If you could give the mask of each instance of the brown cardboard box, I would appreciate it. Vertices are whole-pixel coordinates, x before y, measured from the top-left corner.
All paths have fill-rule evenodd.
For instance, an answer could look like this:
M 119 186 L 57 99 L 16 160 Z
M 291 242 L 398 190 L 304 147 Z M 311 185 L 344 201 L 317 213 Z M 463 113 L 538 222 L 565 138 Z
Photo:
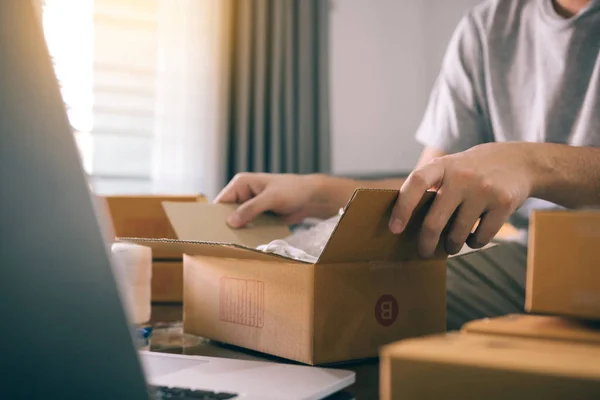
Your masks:
M 544 339 L 595 344 L 600 346 L 600 322 L 593 323 L 560 317 L 535 315 L 520 315 L 514 314 L 500 317 L 483 319 L 470 322 L 464 325 L 462 331 L 466 333 L 475 333 L 491 335 L 509 336 L 533 339 Z
M 600 211 L 539 211 L 533 213 L 530 224 L 526 301 L 525 309 L 533 313 L 559 315 L 585 319 L 600 319 Z
M 163 204 L 180 241 L 131 240 L 157 249 L 184 252 L 184 328 L 186 332 L 309 364 L 322 364 L 377 356 L 379 347 L 399 339 L 444 331 L 446 322 L 445 255 L 426 261 L 416 255 L 416 235 L 433 194 L 427 194 L 403 235 L 392 235 L 388 228 L 389 216 L 399 192 L 383 190 L 359 190 L 354 194 L 317 263 L 307 263 L 255 250 L 256 246 L 289 235 L 289 230 L 278 221 L 264 216 L 246 229 L 234 230 L 226 227 L 225 219 L 234 208 L 218 204 Z
M 137 196 L 109 196 L 101 198 L 104 202 L 111 218 L 115 238 L 137 237 L 142 238 L 154 238 L 175 239 L 176 237 L 170 222 L 166 215 L 161 203 L 165 201 L 188 202 L 207 202 L 206 198 L 201 195 L 179 196 L 157 195 Z M 160 251 L 153 248 L 152 293 L 152 302 L 181 302 L 183 298 L 183 275 L 182 252 Z
M 385 399 L 433 399 L 484 399 L 488 400 L 505 399 L 600 399 L 600 346 L 572 343 L 459 333 L 450 333 L 445 335 L 436 335 L 425 338 L 404 340 L 385 347 L 381 351 L 380 374 L 380 398 Z
M 157 261 L 153 262 L 152 273 L 151 291 L 152 301 L 155 302 L 181 303 L 183 299 L 183 263 L 181 259 L 177 261 Z

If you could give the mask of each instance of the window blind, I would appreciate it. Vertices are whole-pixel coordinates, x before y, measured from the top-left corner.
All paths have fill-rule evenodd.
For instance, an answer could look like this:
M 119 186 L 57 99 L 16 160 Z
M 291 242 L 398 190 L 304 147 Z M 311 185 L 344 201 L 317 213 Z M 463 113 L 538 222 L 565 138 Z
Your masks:
M 43 7 L 43 17 L 44 29 L 72 126 L 76 135 L 84 163 L 94 189 L 100 193 L 147 193 L 151 191 L 152 149 L 154 118 L 157 51 L 157 0 L 45 0 Z

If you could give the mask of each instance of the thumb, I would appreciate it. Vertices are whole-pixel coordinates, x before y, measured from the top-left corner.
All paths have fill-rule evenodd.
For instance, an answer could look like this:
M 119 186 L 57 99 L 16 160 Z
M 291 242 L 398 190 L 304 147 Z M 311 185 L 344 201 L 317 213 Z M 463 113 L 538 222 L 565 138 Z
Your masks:
M 269 209 L 269 197 L 263 193 L 241 204 L 234 213 L 230 215 L 227 221 L 228 225 L 234 228 L 241 228 Z

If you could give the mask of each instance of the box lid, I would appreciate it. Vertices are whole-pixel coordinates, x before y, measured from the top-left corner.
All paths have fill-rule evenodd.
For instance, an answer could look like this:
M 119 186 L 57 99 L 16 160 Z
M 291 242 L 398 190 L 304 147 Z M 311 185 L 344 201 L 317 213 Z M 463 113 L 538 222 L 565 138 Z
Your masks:
M 246 228 L 234 229 L 227 226 L 226 219 L 236 209 L 234 205 L 199 203 L 164 202 L 163 206 L 177 236 L 177 240 L 162 239 L 122 238 L 122 240 L 144 244 L 156 250 L 175 249 L 189 255 L 201 255 L 274 261 L 283 259 L 292 262 L 303 263 L 301 261 L 257 250 L 258 245 L 265 244 L 277 239 L 282 239 L 290 234 L 289 228 L 277 217 L 270 215 L 262 215 Z M 348 203 L 341 218 L 328 241 L 317 263 L 333 263 L 375 261 L 405 261 L 417 259 L 416 242 L 421 223 L 434 197 L 434 193 L 426 193 L 408 224 L 404 234 L 394 235 L 389 231 L 388 224 L 392 209 L 399 192 L 395 190 L 358 189 Z M 437 252 L 445 259 L 443 252 Z

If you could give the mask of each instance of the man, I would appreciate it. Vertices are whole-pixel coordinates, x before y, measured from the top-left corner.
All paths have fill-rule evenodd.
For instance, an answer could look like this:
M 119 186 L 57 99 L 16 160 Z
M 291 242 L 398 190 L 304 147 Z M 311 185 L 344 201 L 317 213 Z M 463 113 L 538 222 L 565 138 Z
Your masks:
M 363 182 L 320 175 L 284 175 L 240 174 L 218 196 L 217 201 L 243 203 L 228 223 L 239 228 L 263 211 L 271 210 L 282 215 L 290 222 L 297 222 L 307 216 L 328 217 L 344 205 L 356 187 L 400 188 L 400 194 L 389 224 L 392 233 L 400 233 L 424 192 L 429 189 L 437 189 L 437 196 L 424 222 L 419 240 L 419 252 L 424 257 L 431 256 L 440 239 L 440 234 L 454 214 L 444 247 L 449 254 L 457 253 L 465 243 L 472 248 L 479 248 L 491 241 L 507 219 L 522 231 L 526 232 L 530 210 L 560 206 L 572 208 L 600 205 L 600 0 L 487 0 L 469 11 L 461 21 L 450 43 L 417 137 L 425 146 L 417 167 L 406 180 Z M 480 265 L 466 265 L 449 260 L 448 265 L 448 329 L 454 329 L 471 319 L 523 310 L 526 259 L 524 243 L 504 246 L 515 255 L 512 262 L 499 265 L 491 251 Z M 480 223 L 473 234 L 470 230 L 481 217 Z

